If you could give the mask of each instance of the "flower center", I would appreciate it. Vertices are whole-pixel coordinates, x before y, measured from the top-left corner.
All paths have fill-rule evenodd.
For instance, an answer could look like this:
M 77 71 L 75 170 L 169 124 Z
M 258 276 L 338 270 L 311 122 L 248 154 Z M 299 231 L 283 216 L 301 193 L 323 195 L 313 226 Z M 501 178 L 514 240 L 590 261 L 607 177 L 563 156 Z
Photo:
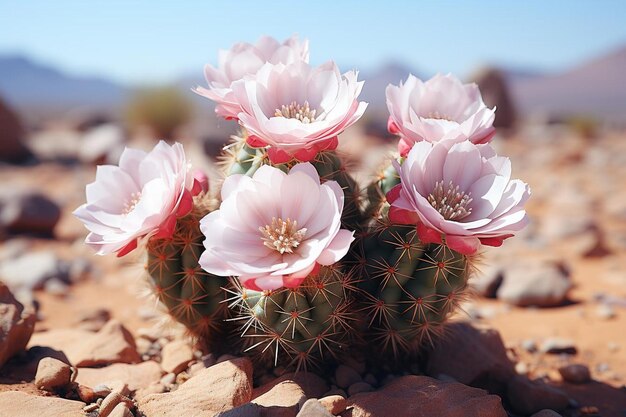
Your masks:
M 458 221 L 470 215 L 472 210 L 469 205 L 473 200 L 470 193 L 465 193 L 461 191 L 458 185 L 456 186 L 450 181 L 447 186 L 444 186 L 443 181 L 437 181 L 433 190 L 428 196 L 427 199 L 430 204 L 434 208 L 447 220 L 453 220 Z
M 310 108 L 308 101 L 305 101 L 303 105 L 298 104 L 294 101 L 287 105 L 282 105 L 280 109 L 276 109 L 274 115 L 277 117 L 283 117 L 287 118 L 296 119 L 300 121 L 305 124 L 312 123 L 315 119 L 317 110 Z
M 130 196 L 130 197 L 124 204 L 123 208 L 123 212 L 122 214 L 126 215 L 133 211 L 136 206 L 139 202 L 141 198 L 141 192 L 133 192 Z
M 436 111 L 430 113 L 425 117 L 429 119 L 443 120 L 450 121 L 454 121 L 451 117 L 444 114 L 439 113 L 440 112 Z
M 306 228 L 297 229 L 297 221 L 287 218 L 286 221 L 281 218 L 272 218 L 271 224 L 263 227 L 259 227 L 259 230 L 262 234 L 262 239 L 265 246 L 269 248 L 277 251 L 281 254 L 288 253 L 293 253 L 293 249 L 298 247 L 304 237 L 307 230 Z

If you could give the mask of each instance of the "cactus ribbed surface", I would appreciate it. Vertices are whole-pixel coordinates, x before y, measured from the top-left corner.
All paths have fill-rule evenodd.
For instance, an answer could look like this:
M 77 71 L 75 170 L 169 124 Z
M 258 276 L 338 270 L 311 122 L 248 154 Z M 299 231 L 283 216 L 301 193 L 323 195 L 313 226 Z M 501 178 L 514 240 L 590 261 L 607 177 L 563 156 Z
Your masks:
M 283 288 L 271 291 L 255 291 L 238 287 L 233 291 L 229 306 L 235 310 L 241 325 L 243 350 L 257 357 L 257 362 L 272 365 L 278 364 L 303 369 L 319 367 L 340 356 L 352 338 L 356 313 L 353 302 L 354 284 L 352 278 L 344 273 L 338 264 L 328 267 L 322 266 L 317 273 L 311 274 L 298 288 Z
M 178 220 L 176 230 L 171 239 L 151 239 L 147 244 L 148 258 L 146 270 L 152 282 L 154 292 L 173 318 L 186 326 L 190 332 L 204 342 L 215 341 L 214 335 L 225 333 L 226 322 L 224 321 L 228 316 L 228 309 L 225 301 L 227 297 L 224 288 L 228 286 L 228 278 L 212 275 L 203 270 L 197 262 L 204 248 L 203 243 L 204 237 L 199 228 L 199 220 L 210 211 L 210 203 L 208 197 L 201 195 L 195 198 L 194 209 L 190 214 Z
M 359 280 L 359 303 L 365 322 L 365 340 L 374 341 L 377 351 L 398 360 L 408 354 L 416 354 L 424 343 L 431 343 L 434 336 L 441 332 L 443 324 L 449 316 L 467 296 L 467 281 L 471 266 L 471 260 L 465 256 L 455 252 L 444 246 L 431 244 L 425 245 L 420 242 L 414 227 L 379 223 L 374 230 L 360 239 L 354 249 L 355 275 Z
M 345 197 L 342 219 L 343 226 L 351 230 L 361 230 L 363 223 L 363 218 L 360 207 L 361 203 L 361 191 L 355 180 L 350 176 L 344 163 L 336 151 L 322 151 L 310 162 L 316 169 L 322 181 L 335 181 L 342 187 Z M 244 134 L 243 137 L 233 136 L 234 142 L 227 146 L 222 161 L 225 167 L 225 175 L 241 174 L 252 176 L 260 166 L 271 164 L 265 148 L 253 148 L 246 144 Z M 298 161 L 293 161 L 285 164 L 272 165 L 286 172 Z

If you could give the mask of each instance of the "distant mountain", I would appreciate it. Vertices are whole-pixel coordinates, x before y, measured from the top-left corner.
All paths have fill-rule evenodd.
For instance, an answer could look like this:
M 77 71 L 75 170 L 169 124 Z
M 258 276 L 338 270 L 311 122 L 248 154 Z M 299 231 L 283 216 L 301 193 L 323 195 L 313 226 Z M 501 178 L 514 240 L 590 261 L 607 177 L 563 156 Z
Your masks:
M 522 113 L 526 115 L 542 114 L 552 117 L 559 117 L 575 115 L 593 116 L 601 120 L 622 124 L 626 124 L 626 46 L 587 62 L 561 73 L 551 74 L 537 74 L 521 77 L 511 74 L 509 78 L 512 94 Z
M 364 71 L 359 75 L 359 79 L 365 81 L 363 89 L 359 98 L 364 101 L 370 103 L 368 109 L 367 113 L 376 113 L 387 112 L 385 93 L 386 87 L 390 84 L 398 84 L 406 79 L 411 72 L 413 75 L 420 76 L 414 70 L 405 65 L 398 62 L 390 62 L 372 71 Z
M 74 110 L 84 112 L 115 112 L 126 99 L 128 92 L 126 88 L 113 82 L 93 77 L 81 77 L 69 75 L 50 67 L 21 56 L 0 56 L 0 95 L 22 114 L 32 116 L 34 113 L 43 117 L 58 117 Z

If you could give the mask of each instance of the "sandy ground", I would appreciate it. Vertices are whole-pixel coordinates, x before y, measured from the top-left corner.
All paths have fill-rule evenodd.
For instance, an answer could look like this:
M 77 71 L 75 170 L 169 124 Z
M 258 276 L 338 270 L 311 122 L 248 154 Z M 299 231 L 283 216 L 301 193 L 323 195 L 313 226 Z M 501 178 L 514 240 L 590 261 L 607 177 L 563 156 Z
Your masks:
M 496 300 L 475 297 L 466 310 L 479 310 L 483 318 L 476 320 L 499 330 L 512 358 L 522 363 L 518 368 L 533 378 L 544 378 L 563 388 L 582 405 L 599 408 L 604 416 L 624 416 L 626 412 L 626 262 L 626 136 L 609 135 L 600 139 L 583 140 L 559 131 L 551 131 L 547 134 L 529 131 L 523 138 L 499 139 L 498 150 L 512 158 L 515 177 L 523 178 L 533 189 L 533 196 L 528 208 L 533 224 L 523 236 L 507 241 L 502 248 L 487 250 L 485 263 L 534 262 L 543 259 L 564 261 L 571 270 L 574 286 L 567 305 L 550 308 L 514 308 Z M 94 177 L 94 167 L 44 165 L 20 168 L 0 168 L 0 183 L 10 182 L 21 188 L 36 188 L 52 197 L 64 207 L 64 215 L 57 229 L 58 240 L 35 239 L 33 248 L 50 248 L 64 257 L 85 256 L 96 265 L 94 277 L 70 286 L 68 293 L 61 296 L 39 291 L 34 295 L 40 304 L 40 318 L 35 331 L 74 326 L 80 314 L 100 308 L 107 310 L 133 332 L 159 321 L 160 316 L 152 298 L 147 296 L 140 254 L 119 260 L 113 257 L 95 257 L 81 242 L 85 232 L 80 223 L 69 214 L 84 200 L 84 185 Z M 572 340 L 579 352 L 574 356 L 565 356 L 530 353 L 521 348 L 522 342 L 532 340 L 539 344 L 547 338 L 555 336 Z M 597 242 L 597 232 L 583 231 L 567 237 L 562 230 L 583 218 L 595 222 L 604 235 L 608 256 L 587 258 L 582 255 Z M 582 363 L 588 365 L 596 382 L 577 386 L 563 383 L 556 369 L 566 363 Z M 0 390 L 38 391 L 29 382 L 19 382 L 19 373 L 13 369 L 9 375 L 0 375 Z M 600 293 L 622 301 L 622 305 L 613 305 L 614 317 L 607 319 L 598 314 Z M 387 151 L 371 148 L 368 157 L 369 165 Z

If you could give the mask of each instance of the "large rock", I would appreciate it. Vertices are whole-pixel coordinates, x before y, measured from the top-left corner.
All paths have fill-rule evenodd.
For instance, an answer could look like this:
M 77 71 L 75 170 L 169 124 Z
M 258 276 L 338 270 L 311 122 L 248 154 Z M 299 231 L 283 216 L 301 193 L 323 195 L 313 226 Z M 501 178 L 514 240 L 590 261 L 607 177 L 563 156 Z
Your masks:
M 142 388 L 146 388 L 152 384 L 157 382 L 161 379 L 163 372 L 158 364 L 154 361 L 148 361 L 137 364 L 115 364 L 101 368 L 79 368 L 76 382 L 92 388 L 98 385 L 113 381 L 123 381 L 128 385 L 128 389 L 133 392 Z
M 135 363 L 140 361 L 140 356 L 137 351 L 134 339 L 130 332 L 116 320 L 110 320 L 99 332 L 92 332 L 76 329 L 57 329 L 35 334 L 31 340 L 30 346 L 47 346 L 64 352 L 72 364 L 78 367 L 92 367 L 103 366 L 115 363 Z
M 24 134 L 24 130 L 16 113 L 12 110 L 0 98 L 0 161 L 16 163 L 23 162 L 31 156 L 30 152 L 23 142 Z
M 531 381 L 527 378 L 523 376 L 517 376 L 509 381 L 506 395 L 512 411 L 524 415 L 530 415 L 545 409 L 550 409 L 560 411 L 568 407 L 569 403 L 569 398 L 562 392 L 541 382 Z
M 201 416 L 212 416 L 221 412 L 226 411 L 249 402 L 252 397 L 252 364 L 248 358 L 239 358 L 222 362 L 201 371 L 181 385 L 174 391 L 166 393 L 147 395 L 138 399 L 138 409 L 148 417 L 175 417 L 196 415 Z
M 186 369 L 188 365 L 194 358 L 194 352 L 191 346 L 187 341 L 181 340 L 175 340 L 168 343 L 163 347 L 161 354 L 162 355 L 161 366 L 165 372 L 177 374 Z
M 506 78 L 500 70 L 493 68 L 484 68 L 475 73 L 471 78 L 479 87 L 483 100 L 488 107 L 493 108 L 494 106 L 497 108 L 495 116 L 494 127 L 509 129 L 515 128 L 517 121 L 517 113 Z
M 46 282 L 50 280 L 57 280 L 66 283 L 70 283 L 70 276 L 71 264 L 67 261 L 62 260 L 57 257 L 55 253 L 48 251 L 40 251 L 23 254 L 12 259 L 7 259 L 0 263 L 0 277 L 15 293 L 28 292 L 43 288 Z
M 35 312 L 30 308 L 27 308 L 17 301 L 6 285 L 0 281 L 0 369 L 8 359 L 26 347 L 33 333 L 36 320 Z
M 426 374 L 436 377 L 446 375 L 461 383 L 486 389 L 490 392 L 503 392 L 509 379 L 515 375 L 514 365 L 507 357 L 506 349 L 498 332 L 492 329 L 475 327 L 468 323 L 454 323 L 447 326 L 445 336 L 438 340 L 428 354 L 426 368 Z
M 61 216 L 61 211 L 58 205 L 46 196 L 34 191 L 21 191 L 2 189 L 0 193 L 0 228 L 14 234 L 31 234 L 47 236 L 52 236 L 55 227 Z
M 393 381 L 380 390 L 375 392 L 357 394 L 349 399 L 348 409 L 341 415 L 347 417 L 494 417 L 506 417 L 507 415 L 498 396 L 488 394 L 482 390 L 470 387 L 454 382 L 445 382 L 424 376 L 409 375 L 401 377 Z
M 573 286 L 566 268 L 561 265 L 550 263 L 526 266 L 518 266 L 507 270 L 502 284 L 497 291 L 497 298 L 511 304 L 519 306 L 528 306 L 549 307 L 562 305 L 567 299 L 568 292 Z
M 83 410 L 85 403 L 77 401 L 68 400 L 60 398 L 31 395 L 22 392 L 12 391 L 0 393 L 0 417 L 31 417 L 44 416 L 67 417 L 85 417 Z

